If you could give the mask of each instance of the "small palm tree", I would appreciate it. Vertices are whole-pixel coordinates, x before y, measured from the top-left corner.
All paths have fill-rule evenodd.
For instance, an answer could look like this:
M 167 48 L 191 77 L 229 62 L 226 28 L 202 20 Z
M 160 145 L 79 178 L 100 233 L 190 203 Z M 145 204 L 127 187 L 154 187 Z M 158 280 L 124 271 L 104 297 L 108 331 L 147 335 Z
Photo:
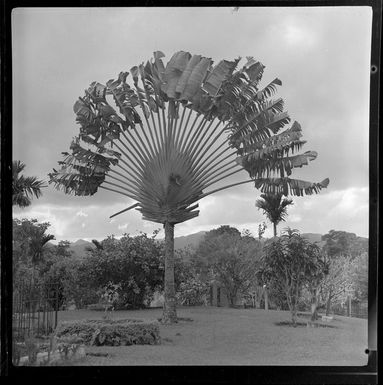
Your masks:
M 38 264 L 42 261 L 46 247 L 47 243 L 50 241 L 55 239 L 55 236 L 51 234 L 45 234 L 41 232 L 41 233 L 36 234 L 36 236 L 30 239 L 29 245 L 32 259 L 32 263 L 34 267 L 36 265 Z
M 37 198 L 42 197 L 41 188 L 45 187 L 44 182 L 39 180 L 35 177 L 27 177 L 19 174 L 25 169 L 25 164 L 17 160 L 18 161 L 13 161 L 12 168 L 12 204 L 18 206 L 22 208 L 29 206 L 31 204 L 31 200 L 34 195 Z
M 258 209 L 262 209 L 264 214 L 274 226 L 274 237 L 278 236 L 277 235 L 277 226 L 281 221 L 285 221 L 287 214 L 287 208 L 289 205 L 293 205 L 293 201 L 286 198 L 282 199 L 283 194 L 264 193 L 266 194 L 261 194 L 261 198 L 256 201 L 255 205 Z

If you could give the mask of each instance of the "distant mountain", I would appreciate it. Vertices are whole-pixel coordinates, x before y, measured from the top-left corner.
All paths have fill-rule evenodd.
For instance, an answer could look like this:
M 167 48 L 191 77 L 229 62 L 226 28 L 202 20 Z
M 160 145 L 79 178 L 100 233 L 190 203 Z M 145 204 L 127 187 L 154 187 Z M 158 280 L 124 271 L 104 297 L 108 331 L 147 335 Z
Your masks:
M 202 240 L 204 236 L 206 233 L 206 231 L 203 231 L 199 232 L 187 235 L 188 236 L 175 237 L 174 242 L 174 246 L 175 250 L 182 249 L 189 246 L 192 248 L 196 248 Z
M 95 247 L 93 243 L 82 239 L 77 240 L 77 241 L 70 244 L 70 250 L 73 251 L 74 255 L 80 257 L 82 257 L 86 255 L 86 249 L 87 247 L 91 247 L 93 248 Z
M 202 241 L 204 236 L 207 232 L 202 230 L 201 232 L 190 234 L 186 236 L 176 237 L 175 240 L 175 247 L 174 245 L 175 250 L 181 249 L 188 246 L 194 248 L 198 247 L 199 243 Z M 321 248 L 324 243 L 322 240 L 322 234 L 316 233 L 301 233 L 302 237 L 306 239 L 312 243 L 317 243 Z
M 323 241 L 322 240 L 322 234 L 316 233 L 302 233 L 301 236 L 306 239 L 310 242 L 313 243 L 317 243 L 318 246 L 321 247 L 326 243 Z
M 201 231 L 196 233 L 190 234 L 186 236 L 175 237 L 174 242 L 174 246 L 175 250 L 179 250 L 189 246 L 194 249 L 198 247 L 199 243 L 203 240 L 204 236 L 208 231 Z M 86 255 L 86 248 L 90 247 L 94 248 L 95 247 L 93 243 L 82 239 L 80 239 L 70 244 L 70 249 L 74 254 L 75 256 L 82 257 Z M 322 234 L 316 233 L 302 233 L 301 236 L 306 239 L 312 243 L 317 243 L 320 248 L 326 243 L 322 240 Z M 358 237 L 359 241 L 368 245 L 368 238 Z M 47 247 L 52 247 L 55 245 L 48 241 Z M 268 238 L 262 238 L 265 240 Z

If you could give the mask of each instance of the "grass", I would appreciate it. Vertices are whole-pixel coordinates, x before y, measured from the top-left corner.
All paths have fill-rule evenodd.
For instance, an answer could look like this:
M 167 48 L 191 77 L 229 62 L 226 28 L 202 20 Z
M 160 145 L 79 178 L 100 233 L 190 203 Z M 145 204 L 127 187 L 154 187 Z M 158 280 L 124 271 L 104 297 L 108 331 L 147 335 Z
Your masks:
M 160 325 L 161 345 L 152 346 L 142 345 L 111 347 L 86 347 L 87 356 L 81 365 L 252 365 L 329 365 L 334 366 L 352 365 L 361 366 L 367 364 L 367 356 L 364 351 L 367 347 L 367 320 L 336 316 L 329 327 L 308 328 L 304 327 L 290 327 L 286 324 L 291 320 L 289 312 L 257 309 L 237 309 L 210 307 L 182 307 L 178 309 L 179 323 L 172 325 Z M 113 314 L 113 319 L 137 319 L 156 320 L 162 316 L 162 308 L 132 311 L 118 311 Z M 59 321 L 87 319 L 102 319 L 103 312 L 80 310 L 59 312 Z M 306 322 L 305 318 L 300 318 L 299 322 Z

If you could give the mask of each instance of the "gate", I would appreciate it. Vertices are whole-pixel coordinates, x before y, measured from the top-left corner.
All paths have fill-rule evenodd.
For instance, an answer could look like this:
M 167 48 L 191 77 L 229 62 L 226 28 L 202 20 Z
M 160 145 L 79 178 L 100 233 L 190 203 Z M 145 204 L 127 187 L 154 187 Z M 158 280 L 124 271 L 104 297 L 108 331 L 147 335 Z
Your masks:
M 57 326 L 58 299 L 59 289 L 58 284 L 40 285 L 34 284 L 30 281 L 28 282 L 22 282 L 14 286 L 13 299 L 13 317 L 12 322 L 13 338 L 17 340 L 23 340 L 25 336 L 48 336 Z

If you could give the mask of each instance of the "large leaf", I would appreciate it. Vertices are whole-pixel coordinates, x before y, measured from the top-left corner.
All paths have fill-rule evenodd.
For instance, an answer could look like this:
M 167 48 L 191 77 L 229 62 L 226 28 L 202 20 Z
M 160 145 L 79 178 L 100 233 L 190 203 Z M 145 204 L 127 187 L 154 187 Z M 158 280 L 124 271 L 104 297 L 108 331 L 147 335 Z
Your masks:
M 191 101 L 194 95 L 200 90 L 203 80 L 204 80 L 211 62 L 211 59 L 203 57 L 197 65 L 193 69 L 191 73 L 182 95 L 182 99 L 186 99 Z
M 176 88 L 179 80 L 180 80 L 182 73 L 185 69 L 190 59 L 190 53 L 181 51 L 174 54 L 171 59 L 166 66 L 163 78 L 164 82 L 162 86 L 162 90 L 166 93 L 169 98 L 176 98 Z
M 317 157 L 317 153 L 314 151 L 306 151 L 305 153 L 293 156 L 282 158 L 284 157 L 277 158 L 273 157 L 269 159 L 265 159 L 255 160 L 251 155 L 242 157 L 238 157 L 236 160 L 238 164 L 245 168 L 249 173 L 252 178 L 258 178 L 264 176 L 264 174 L 270 175 L 271 172 L 278 172 L 284 174 L 285 172 L 288 176 L 292 174 L 292 169 L 297 167 L 301 168 L 303 166 L 308 164 L 308 162 L 313 160 Z
M 186 100 L 186 99 L 183 94 L 185 88 L 187 84 L 191 74 L 196 66 L 201 60 L 201 55 L 193 55 L 189 61 L 185 69 L 180 77 L 176 87 L 176 93 L 180 100 Z
M 261 190 L 264 193 L 278 194 L 303 196 L 304 194 L 311 195 L 314 193 L 318 193 L 323 188 L 327 188 L 329 181 L 328 177 L 321 182 L 315 183 L 300 180 L 292 179 L 286 177 L 284 178 L 268 178 L 266 179 L 262 178 L 254 180 L 254 184 L 256 188 Z
M 265 66 L 261 63 L 255 60 L 251 57 L 248 57 L 248 61 L 245 66 L 244 68 L 244 72 L 249 76 L 251 82 L 253 83 L 257 83 L 261 80 Z
M 203 88 L 208 94 L 212 96 L 216 96 L 221 87 L 222 83 L 230 76 L 235 68 L 237 61 L 232 61 L 222 60 L 217 64 L 209 74 L 206 79 L 204 83 Z

